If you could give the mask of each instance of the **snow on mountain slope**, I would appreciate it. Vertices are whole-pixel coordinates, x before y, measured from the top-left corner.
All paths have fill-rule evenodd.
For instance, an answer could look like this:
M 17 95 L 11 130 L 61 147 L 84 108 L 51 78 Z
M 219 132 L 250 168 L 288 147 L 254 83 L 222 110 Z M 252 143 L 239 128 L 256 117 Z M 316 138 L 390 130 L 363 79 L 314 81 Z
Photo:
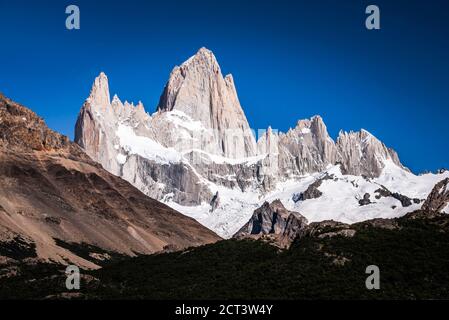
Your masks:
M 393 192 L 399 192 L 411 198 L 417 197 L 415 198 L 425 199 L 428 195 L 434 185 L 448 176 L 448 171 L 438 174 L 429 173 L 420 175 L 415 175 L 408 171 L 403 170 L 390 161 L 386 161 L 384 170 L 381 176 L 375 180 L 376 182 L 383 185 Z
M 320 175 L 330 175 L 334 179 L 325 179 L 318 188 L 323 194 L 319 198 L 293 202 L 292 194 L 305 191 L 304 185 L 300 187 L 293 185 L 279 193 L 275 192 L 268 197 L 269 201 L 279 198 L 288 209 L 300 212 L 311 222 L 316 222 L 330 219 L 346 223 L 354 223 L 375 218 L 390 218 L 399 217 L 420 208 L 423 202 L 437 182 L 449 176 L 448 170 L 442 174 L 429 174 L 417 176 L 398 167 L 389 162 L 379 178 L 369 179 L 358 176 L 346 175 L 342 174 L 339 166 L 334 166 Z M 383 185 L 392 192 L 397 192 L 411 199 L 411 204 L 403 207 L 402 202 L 392 196 L 380 197 L 378 191 Z M 371 203 L 362 206 L 358 201 L 363 199 L 366 194 L 369 194 Z M 419 199 L 418 203 L 414 203 L 413 199 Z
M 265 195 L 257 190 L 248 190 L 244 192 L 237 190 L 232 190 L 211 184 L 210 186 L 214 192 L 218 191 L 220 198 L 220 206 L 211 213 L 209 203 L 204 203 L 200 206 L 192 207 L 185 207 L 173 202 L 166 202 L 169 206 L 195 219 L 224 238 L 228 238 L 235 234 L 250 218 L 254 211 L 265 201 L 271 202 L 279 199 L 288 210 L 299 212 L 311 222 L 319 222 L 325 220 L 333 220 L 345 223 L 354 223 L 376 218 L 393 218 L 402 216 L 409 212 L 419 209 L 435 184 L 449 176 L 449 171 L 439 174 L 426 174 L 417 176 L 397 166 L 393 162 L 388 162 L 380 177 L 372 179 L 349 175 L 343 175 L 339 165 L 330 166 L 323 172 L 306 175 L 297 179 L 288 180 L 277 184 L 276 189 Z M 295 202 L 294 197 L 304 191 L 313 183 L 324 177 L 333 177 L 323 180 L 318 189 L 323 194 L 318 198 Z M 401 201 L 391 196 L 376 198 L 376 190 L 382 189 L 382 185 L 392 192 L 398 192 L 412 199 L 420 199 L 419 203 L 413 203 L 404 208 Z M 359 202 L 366 194 L 370 194 L 372 203 L 362 206 Z
M 152 139 L 142 136 L 138 136 L 131 127 L 121 124 L 120 123 L 116 133 L 119 139 L 121 146 L 127 154 L 136 154 L 153 161 L 163 164 L 177 163 L 181 161 L 181 155 L 177 151 L 172 148 L 167 148 Z M 119 154 L 124 164 L 123 160 L 126 156 Z

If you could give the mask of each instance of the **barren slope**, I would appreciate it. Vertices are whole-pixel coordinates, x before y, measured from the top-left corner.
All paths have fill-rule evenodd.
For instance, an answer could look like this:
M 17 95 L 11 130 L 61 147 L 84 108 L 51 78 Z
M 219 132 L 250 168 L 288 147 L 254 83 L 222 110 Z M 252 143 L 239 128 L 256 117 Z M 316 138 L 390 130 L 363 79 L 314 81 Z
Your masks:
M 97 267 L 92 261 L 88 261 L 57 245 L 54 239 L 60 239 L 67 243 L 84 243 L 96 246 L 105 250 L 130 255 L 155 252 L 200 245 L 217 241 L 219 237 L 195 221 L 146 196 L 127 182 L 109 173 L 89 158 L 77 145 L 70 142 L 67 138 L 48 129 L 42 119 L 29 110 L 0 95 L 0 237 L 2 244 L 1 255 L 13 258 L 37 257 L 61 262 L 72 261 L 83 267 Z

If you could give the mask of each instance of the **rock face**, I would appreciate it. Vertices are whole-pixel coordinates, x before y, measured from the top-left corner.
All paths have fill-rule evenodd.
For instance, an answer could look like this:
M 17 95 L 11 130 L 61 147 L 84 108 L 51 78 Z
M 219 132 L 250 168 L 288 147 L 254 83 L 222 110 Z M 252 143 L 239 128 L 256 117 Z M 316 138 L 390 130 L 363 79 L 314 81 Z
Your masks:
M 107 77 L 102 72 L 94 81 L 91 92 L 80 112 L 75 131 L 75 140 L 93 160 L 97 161 L 108 171 L 125 179 L 147 195 L 162 201 L 192 217 L 226 237 L 232 236 L 244 224 L 255 209 L 273 193 L 280 192 L 285 184 L 298 182 L 298 189 L 287 197 L 297 203 L 348 197 L 359 208 L 358 200 L 362 199 L 367 190 L 357 190 L 354 180 L 364 179 L 363 183 L 377 180 L 381 182 L 392 180 L 381 176 L 391 173 L 403 182 L 409 180 L 419 184 L 419 179 L 402 166 L 396 153 L 367 131 L 340 133 L 336 141 L 331 138 L 324 122 L 320 116 L 298 121 L 296 127 L 284 133 L 269 128 L 259 135 L 257 142 L 240 104 L 234 80 L 230 75 L 223 77 L 220 67 L 213 53 L 203 47 L 194 56 L 173 69 L 153 115 L 146 113 L 142 103 L 134 104 L 122 101 L 115 95 L 111 101 Z M 343 181 L 350 190 L 344 194 L 337 189 L 322 197 L 323 189 L 318 182 L 310 181 L 310 189 L 302 188 L 303 180 L 337 167 L 346 178 L 341 177 L 337 184 Z M 360 220 L 358 212 L 352 215 L 339 211 L 335 215 L 354 222 Z M 401 203 L 410 206 L 407 199 L 400 196 L 407 190 L 392 190 L 390 197 L 396 194 Z M 390 210 L 396 203 L 382 199 L 382 205 Z M 423 194 L 421 188 L 417 188 L 419 196 Z M 215 198 L 218 191 L 220 197 L 218 203 Z M 396 215 L 404 214 L 398 211 Z
M 322 180 L 320 179 L 309 185 L 307 189 L 303 192 L 299 194 L 297 198 L 295 198 L 295 202 L 301 201 L 305 201 L 311 199 L 316 199 L 322 196 L 322 192 L 318 189 L 321 185 L 322 184 Z
M 118 174 L 119 168 L 115 158 L 116 153 L 114 149 L 113 133 L 115 129 L 116 118 L 110 103 L 110 97 L 108 80 L 105 74 L 101 73 L 95 80 L 89 96 L 84 104 L 76 123 L 75 136 L 75 141 L 84 149 L 87 154 L 107 168 L 114 174 Z M 96 121 L 100 115 L 103 121 Z
M 279 134 L 279 168 L 284 176 L 294 174 L 299 175 L 307 173 L 323 171 L 329 164 L 334 164 L 338 161 L 337 154 L 337 149 L 334 142 L 329 135 L 326 127 L 321 117 L 316 116 L 309 120 L 300 120 L 295 128 L 290 130 L 285 134 Z
M 384 161 L 389 160 L 401 167 L 402 167 L 396 152 L 393 150 L 386 147 L 385 145 L 366 130 L 362 130 L 359 132 L 352 132 L 348 133 L 344 132 L 340 132 L 337 142 L 337 146 L 339 154 L 338 161 L 342 163 L 342 168 L 344 173 L 354 175 L 362 175 L 370 177 L 378 177 L 384 167 Z
M 273 244 L 282 248 L 288 248 L 294 241 L 298 241 L 307 236 L 319 238 L 323 238 L 339 236 L 348 237 L 353 237 L 357 231 L 349 225 L 330 220 L 320 222 L 308 223 L 307 219 L 297 212 L 293 212 L 286 209 L 280 201 L 276 200 L 270 204 L 266 202 L 259 208 L 255 210 L 253 215 L 246 225 L 233 236 L 237 239 L 261 239 L 270 241 Z M 377 220 L 372 222 L 379 226 L 381 224 Z
M 243 158 L 255 156 L 257 152 L 255 138 L 251 131 L 245 115 L 240 104 L 232 75 L 223 76 L 219 65 L 213 53 L 205 48 L 201 48 L 196 54 L 180 66 L 174 68 L 166 85 L 157 108 L 158 112 L 180 111 L 195 121 L 199 121 L 210 133 L 201 136 L 200 146 L 207 146 L 205 151 L 229 158 Z
M 442 212 L 449 213 L 449 178 L 446 178 L 435 185 L 434 189 L 432 191 L 429 196 L 424 203 L 421 209 L 425 211 L 429 211 Z
M 288 211 L 278 199 L 270 204 L 266 202 L 258 209 L 254 211 L 254 214 L 247 224 L 240 229 L 234 236 L 236 238 L 254 238 L 271 237 L 282 247 L 288 247 L 296 237 L 307 225 L 307 219 L 297 212 Z
M 12 151 L 49 151 L 61 149 L 66 149 L 75 155 L 82 156 L 83 152 L 79 147 L 70 143 L 68 138 L 52 131 L 46 126 L 43 120 L 34 113 L 27 109 L 13 102 L 0 94 L 0 148 Z
M 0 254 L 13 259 L 34 258 L 49 260 L 65 264 L 71 262 L 86 268 L 97 268 L 95 256 L 83 256 L 63 243 L 81 246 L 93 246 L 122 255 L 148 254 L 170 248 L 182 248 L 210 243 L 219 240 L 218 236 L 195 221 L 179 213 L 167 206 L 146 196 L 130 184 L 106 171 L 93 161 L 78 145 L 71 142 L 65 137 L 48 129 L 43 120 L 30 110 L 0 95 L 0 249 Z M 97 91 L 93 91 L 92 100 L 101 103 L 108 101 Z M 84 136 L 84 141 L 90 141 L 95 136 Z M 99 87 L 103 84 L 100 80 Z
M 398 166 L 402 167 L 396 152 L 386 146 L 366 130 L 348 133 L 341 131 L 336 144 L 329 135 L 325 124 L 320 116 L 316 116 L 308 120 L 300 120 L 295 128 L 290 130 L 285 134 L 274 135 L 269 128 L 270 146 L 266 148 L 267 138 L 263 136 L 259 141 L 259 150 L 265 150 L 268 155 L 276 160 L 269 161 L 267 166 L 273 173 L 273 161 L 276 175 L 282 177 L 323 171 L 331 164 L 341 163 L 344 174 L 372 177 L 378 177 L 381 173 L 386 160 L 390 160 Z
M 363 199 L 360 199 L 359 202 L 360 206 L 363 206 L 371 204 L 371 200 L 370 199 L 371 195 L 369 193 L 365 193 L 365 196 L 364 194 Z

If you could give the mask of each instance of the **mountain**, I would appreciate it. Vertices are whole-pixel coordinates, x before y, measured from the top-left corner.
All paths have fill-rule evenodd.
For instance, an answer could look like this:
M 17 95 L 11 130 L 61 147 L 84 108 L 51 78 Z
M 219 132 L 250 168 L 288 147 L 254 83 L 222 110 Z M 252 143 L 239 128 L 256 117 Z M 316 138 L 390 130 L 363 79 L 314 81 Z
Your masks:
M 335 142 L 330 136 L 323 120 L 320 116 L 298 121 L 296 126 L 285 133 L 270 128 L 261 131 L 256 142 L 238 98 L 235 82 L 232 76 L 223 76 L 216 58 L 210 50 L 201 48 L 197 53 L 172 71 L 153 114 L 147 113 L 143 104 L 124 103 L 115 95 L 111 102 L 107 76 L 102 72 L 94 81 L 90 95 L 82 107 L 76 124 L 75 141 L 95 160 L 110 172 L 128 181 L 144 193 L 195 219 L 224 237 L 231 237 L 246 223 L 261 204 L 279 199 L 287 210 L 299 212 L 311 222 L 333 219 L 345 223 L 353 223 L 369 219 L 398 217 L 421 207 L 422 203 L 437 182 L 449 176 L 448 170 L 437 174 L 415 175 L 402 165 L 397 153 L 366 130 L 355 132 L 341 131 Z
M 205 135 L 199 135 L 200 139 L 198 146 L 203 150 L 229 158 L 246 158 L 256 155 L 256 141 L 240 104 L 232 75 L 223 76 L 219 65 L 213 53 L 205 48 L 201 48 L 195 55 L 180 66 L 174 68 L 166 85 L 157 108 L 158 112 L 181 112 L 201 124 L 209 133 Z
M 38 259 L 64 264 L 69 262 L 85 268 L 95 268 L 111 258 L 137 255 L 184 248 L 215 242 L 221 238 L 195 221 L 146 196 L 130 184 L 105 170 L 95 162 L 76 144 L 71 142 L 65 137 L 49 129 L 41 118 L 28 109 L 0 95 L 0 254 L 2 263 L 13 260 Z M 92 97 L 98 103 L 106 101 L 105 90 L 94 91 Z M 100 81 L 97 86 L 100 90 L 104 84 Z

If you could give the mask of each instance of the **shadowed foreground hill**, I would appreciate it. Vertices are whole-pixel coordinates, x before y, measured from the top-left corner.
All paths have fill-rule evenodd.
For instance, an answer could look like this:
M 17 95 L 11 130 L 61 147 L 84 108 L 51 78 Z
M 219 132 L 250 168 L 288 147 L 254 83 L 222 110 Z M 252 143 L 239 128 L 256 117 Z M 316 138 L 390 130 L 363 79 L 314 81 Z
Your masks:
M 141 257 L 128 261 L 123 261 L 95 272 L 94 276 L 101 280 L 101 286 L 95 291 L 90 292 L 92 297 L 105 298 L 131 297 L 136 298 L 187 298 L 216 299 L 239 298 L 278 299 L 331 299 L 335 298 L 364 299 L 449 299 L 449 215 L 438 215 L 430 219 L 412 219 L 408 217 L 397 219 L 397 229 L 388 229 L 365 223 L 352 226 L 358 232 L 351 238 L 341 236 L 329 237 L 311 236 L 300 239 L 287 251 L 279 251 L 274 247 L 259 241 L 227 241 L 181 253 L 175 253 L 146 257 Z M 381 273 L 381 290 L 368 291 L 365 286 L 365 268 L 370 265 L 378 265 Z M 322 230 L 322 235 L 333 230 Z
M 146 196 L 127 182 L 109 173 L 89 158 L 80 147 L 70 141 L 65 137 L 48 129 L 43 120 L 30 110 L 0 95 L 0 263 L 6 263 L 29 258 L 36 258 L 63 264 L 70 262 L 85 268 L 96 268 L 104 262 L 114 256 L 133 256 L 137 254 L 149 254 L 165 250 L 173 250 L 215 242 L 219 237 L 195 221 Z
M 449 299 L 449 215 L 417 212 L 385 224 L 367 222 L 351 226 L 356 232 L 353 237 L 335 236 L 322 236 L 335 232 L 330 228 L 323 228 L 315 233 L 297 240 L 288 250 L 281 250 L 263 241 L 247 240 L 230 240 L 174 253 L 168 253 L 139 257 L 114 263 L 101 269 L 84 274 L 80 292 L 67 292 L 64 287 L 63 269 L 54 265 L 42 265 L 28 266 L 16 277 L 0 279 L 0 297 L 11 297 L 11 292 L 18 298 L 142 299 L 342 299 Z M 377 265 L 380 269 L 380 290 L 368 291 L 365 286 L 367 265 Z M 29 277 L 36 279 L 36 273 L 41 276 L 30 284 Z

